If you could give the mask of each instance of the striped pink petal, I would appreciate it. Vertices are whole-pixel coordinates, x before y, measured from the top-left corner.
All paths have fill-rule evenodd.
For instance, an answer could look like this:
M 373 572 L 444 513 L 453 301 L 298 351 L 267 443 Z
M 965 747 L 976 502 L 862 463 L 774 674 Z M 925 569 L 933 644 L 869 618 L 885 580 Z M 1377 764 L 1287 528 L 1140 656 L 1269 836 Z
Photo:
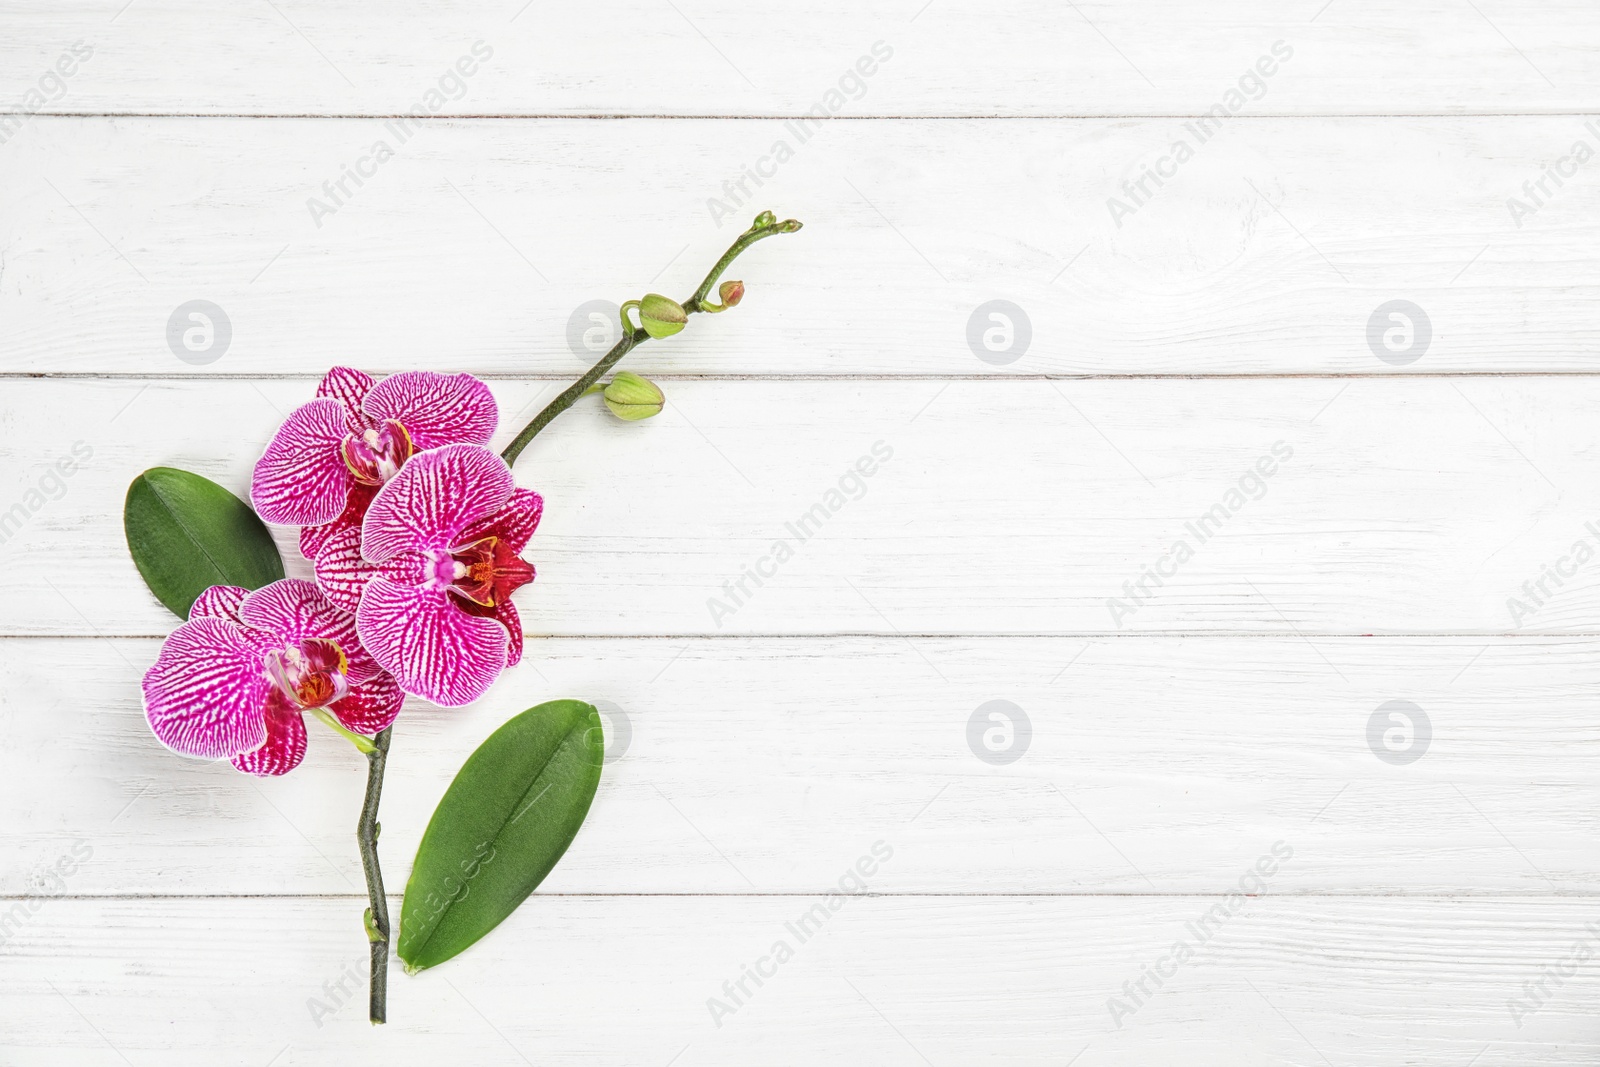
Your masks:
M 224 619 L 208 617 L 187 621 L 168 636 L 154 665 L 145 674 L 142 685 L 146 717 L 155 735 L 166 746 L 179 754 L 210 759 L 228 758 L 258 748 L 267 739 L 263 713 L 271 687 L 262 668 L 266 636 Z
M 484 693 L 507 664 L 508 639 L 505 627 L 495 619 L 472 616 L 458 608 L 447 591 L 400 583 L 380 574 L 367 585 L 358 614 L 358 627 L 364 647 L 393 675 L 403 691 L 443 706 L 463 706 Z M 409 469 L 424 457 L 417 457 L 402 470 Z
M 352 480 L 338 449 L 346 433 L 344 405 L 339 401 L 322 397 L 297 408 L 283 424 L 256 465 L 251 485 L 251 500 L 261 518 L 268 523 L 283 525 L 309 525 L 333 522 L 346 508 Z
M 266 740 L 259 748 L 234 756 L 231 761 L 238 770 L 258 776 L 274 776 L 286 774 L 300 764 L 306 751 L 307 733 L 302 713 L 297 710 L 272 708 L 265 714 Z
M 377 571 L 376 567 L 365 560 L 361 554 L 361 531 L 357 526 L 343 529 L 326 539 L 314 562 L 317 583 L 329 600 L 342 610 L 353 614 L 358 610 L 362 591 Z
M 392 676 L 383 673 L 353 688 L 346 697 L 330 705 L 329 710 L 345 727 L 361 734 L 373 735 L 393 724 L 401 709 L 405 696 Z
M 366 511 L 377 491 L 377 487 L 354 482 L 351 487 L 344 512 L 330 523 L 303 527 L 300 532 L 299 543 L 302 556 L 310 561 L 315 559 L 328 539 L 342 529 L 353 528 L 359 533 Z
M 362 404 L 365 414 L 375 420 L 395 419 L 404 425 L 418 452 L 458 443 L 486 444 L 493 436 L 498 420 L 497 405 L 487 386 L 469 374 L 444 375 L 432 372 L 410 371 L 390 376 L 372 388 Z
M 375 384 L 375 380 L 369 375 L 357 369 L 341 366 L 332 367 L 318 385 L 316 396 L 336 399 L 345 405 L 349 429 L 353 432 L 365 427 L 369 421 L 363 411 L 363 401 Z
M 380 667 L 363 648 L 357 634 L 354 615 L 339 609 L 313 582 L 301 579 L 283 579 L 250 593 L 241 604 L 240 619 L 246 625 L 271 635 L 273 646 L 297 644 L 312 639 L 331 640 L 338 644 L 348 660 L 347 676 L 354 685 L 380 674 Z
M 543 499 L 538 493 L 528 489 L 516 488 L 509 501 L 498 511 L 462 534 L 461 541 L 469 543 L 482 537 L 493 535 L 501 538 L 518 554 L 524 549 L 542 518 Z
M 189 619 L 208 618 L 220 618 L 238 623 L 238 608 L 250 591 L 242 587 L 220 585 L 207 588 L 196 599 L 190 608 Z
M 496 605 L 494 617 L 500 621 L 507 630 L 509 639 L 507 666 L 514 666 L 519 663 L 523 653 L 524 638 L 519 613 L 510 600 L 506 599 Z
M 462 533 L 498 511 L 511 499 L 515 486 L 507 463 L 491 450 L 477 445 L 455 444 L 414 455 L 378 493 L 367 511 L 363 526 L 362 553 L 370 561 L 378 564 L 403 551 L 423 552 L 453 547 L 460 542 Z

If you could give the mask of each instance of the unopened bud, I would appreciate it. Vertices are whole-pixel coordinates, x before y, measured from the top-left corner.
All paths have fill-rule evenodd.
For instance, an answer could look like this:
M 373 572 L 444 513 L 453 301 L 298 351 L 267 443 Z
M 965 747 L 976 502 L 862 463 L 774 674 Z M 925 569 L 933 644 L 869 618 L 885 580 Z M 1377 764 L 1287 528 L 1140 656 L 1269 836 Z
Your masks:
M 674 335 L 684 329 L 688 318 L 683 307 L 674 300 L 658 294 L 648 294 L 640 302 L 640 317 L 642 326 L 652 338 L 662 338 Z
M 699 306 L 701 310 L 712 313 L 719 313 L 737 305 L 741 301 L 744 294 L 744 283 L 740 281 L 724 281 L 719 288 L 720 304 L 713 304 L 702 300 Z
M 751 229 L 758 229 L 774 225 L 777 221 L 774 213 L 769 210 L 759 214 L 752 225 Z
M 802 227 L 802 223 L 794 219 L 788 219 L 777 225 L 779 232 L 786 233 L 793 233 L 799 231 Z
M 626 421 L 636 421 L 648 418 L 660 413 L 664 406 L 664 393 L 652 382 L 631 372 L 624 371 L 617 373 L 602 393 L 604 403 L 613 414 Z

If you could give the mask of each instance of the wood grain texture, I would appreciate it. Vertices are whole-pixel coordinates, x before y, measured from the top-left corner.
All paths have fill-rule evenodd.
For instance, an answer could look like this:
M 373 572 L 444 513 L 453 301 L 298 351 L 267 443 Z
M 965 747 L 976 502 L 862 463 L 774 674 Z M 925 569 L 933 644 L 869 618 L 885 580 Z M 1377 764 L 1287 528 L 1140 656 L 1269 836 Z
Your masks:
M 1247 3 L 943 0 L 552 5 L 81 0 L 46 6 L 0 3 L 0 1065 L 794 1064 L 1571 1067 L 1595 1063 L 1595 665 L 1600 647 L 1600 503 L 1595 491 L 1600 213 L 1600 9 L 1585 0 Z M 686 293 L 752 214 L 768 207 L 808 225 L 741 260 L 745 304 L 628 357 L 669 394 L 662 418 L 622 426 L 591 405 L 562 417 L 524 456 L 517 475 L 548 499 L 523 606 L 531 654 L 473 709 L 409 706 L 396 736 L 380 840 L 395 905 L 428 814 L 466 754 L 508 716 L 552 696 L 600 701 L 614 747 L 590 820 L 548 883 L 493 936 L 435 973 L 393 977 L 389 1027 L 369 1028 L 361 1008 L 363 888 L 353 839 L 363 768 L 326 730 L 292 777 L 262 781 L 167 754 L 142 722 L 136 681 L 175 622 L 143 588 L 121 542 L 122 493 L 150 465 L 185 466 L 241 492 L 267 438 L 329 365 L 470 371 L 493 378 L 505 439 L 596 356 L 597 300 Z M 181 356 L 179 307 L 219 304 L 232 334 L 225 350 Z M 1408 363 L 1374 346 L 1395 300 L 1429 336 Z M 983 759 L 995 700 L 1029 740 L 1011 763 Z M 726 989 L 784 939 L 795 952 L 754 994 Z M 1028 347 L 1007 363 L 972 337 L 995 325 L 1026 326 Z M 807 914 L 833 916 L 803 942 L 791 925 Z
M 450 779 L 479 741 L 516 712 L 547 699 L 568 696 L 602 702 L 612 755 L 586 826 L 543 890 L 560 893 L 777 893 L 826 891 L 853 850 L 883 837 L 904 853 L 872 885 L 884 893 L 1225 893 L 1262 850 L 1282 839 L 1295 853 L 1270 882 L 1271 892 L 1531 894 L 1600 892 L 1594 845 L 1598 791 L 1590 771 L 1596 650 L 1594 639 L 1335 639 L 1308 644 L 1294 638 L 592 640 L 541 640 L 477 707 L 445 711 L 412 701 L 398 728 L 384 798 L 381 849 L 393 888 L 403 887 L 421 832 Z M 69 888 L 88 895 L 349 894 L 362 891 L 353 832 L 364 774 L 355 751 L 316 725 L 309 761 L 287 778 L 265 781 L 169 754 L 151 737 L 138 704 L 138 677 L 156 655 L 157 641 L 0 640 L 0 809 L 10 813 L 0 845 L 0 894 L 48 889 L 50 864 L 79 841 L 94 851 Z M 1414 702 L 1429 725 L 1397 748 L 1421 754 L 1407 766 L 1384 762 L 1369 745 L 1369 718 L 1391 699 Z M 996 698 L 1022 709 L 1028 739 L 971 744 L 969 720 Z M 978 757 L 992 748 L 1021 755 L 999 766 Z
M 1595 938 L 1589 902 L 1282 898 L 1268 895 L 1246 903 L 1158 991 L 1117 1027 L 1107 1002 L 1165 958 L 1215 898 L 967 899 L 839 898 L 840 909 L 803 944 L 787 930 L 818 898 L 535 898 L 492 937 L 436 971 L 391 977 L 391 1024 L 370 1028 L 357 1006 L 314 1016 L 309 1001 L 337 1004 L 336 985 L 365 949 L 355 900 L 48 901 L 0 955 L 0 975 L 12 1012 L 0 1034 L 0 1056 L 17 1067 L 162 1063 L 218 1067 L 340 1063 L 418 1065 L 448 1060 L 492 1064 L 813 1064 L 851 1061 L 886 1065 L 1058 1063 L 1126 1067 L 1157 1063 L 1280 1065 L 1403 1063 L 1425 1067 L 1579 1067 L 1596 1059 L 1591 963 L 1563 981 L 1518 1028 L 1507 1003 Z M 718 1029 L 705 1002 L 764 958 L 769 977 Z M 786 938 L 794 954 L 774 969 L 773 945 Z M 863 841 L 840 852 L 842 868 L 871 844 Z
M 1587 378 L 1332 380 L 1320 379 L 892 382 L 669 382 L 666 414 L 641 425 L 617 422 L 592 401 L 559 419 L 519 461 L 518 477 L 546 495 L 546 516 L 530 552 L 540 579 L 518 598 L 530 634 L 948 634 L 1174 632 L 1311 634 L 1593 632 L 1600 568 L 1576 565 L 1573 546 L 1600 544 L 1600 508 L 1589 475 L 1600 381 Z M 246 494 L 251 466 L 286 412 L 312 395 L 311 380 L 11 380 L 0 397 L 0 460 L 11 473 L 0 514 L 19 505 L 27 520 L 0 548 L 6 634 L 162 636 L 174 621 L 144 587 L 126 554 L 119 511 L 127 482 L 149 465 L 186 467 Z M 508 426 L 528 418 L 556 383 L 494 382 Z M 52 465 L 81 441 L 94 455 L 71 478 L 56 479 Z M 308 570 L 285 539 L 286 563 Z
M 318 374 L 340 360 L 387 371 L 421 367 L 572 378 L 597 356 L 569 343 L 569 322 L 588 300 L 624 300 L 654 289 L 685 297 L 738 231 L 763 207 L 804 219 L 807 230 L 756 248 L 735 267 L 750 289 L 737 313 L 697 319 L 682 336 L 646 346 L 629 362 L 642 372 L 725 375 L 1428 374 L 1446 372 L 1588 372 L 1596 367 L 1600 165 L 1574 166 L 1574 142 L 1600 150 L 1600 127 L 1577 117 L 1522 118 L 1234 120 L 1201 145 L 1185 119 L 832 123 L 802 144 L 782 121 L 436 121 L 401 143 L 384 121 L 39 118 L 0 153 L 0 302 L 1 371 L 143 375 Z M 232 324 L 231 344 L 210 364 L 183 363 L 168 345 L 168 317 L 194 298 L 219 304 Z M 1400 298 L 1422 307 L 1432 336 L 1414 363 L 1391 366 L 1368 345 L 1368 322 L 1380 306 Z M 978 307 L 998 298 L 1022 308 L 1032 339 L 1012 363 L 980 360 L 968 337 Z M 724 187 L 763 160 L 775 176 L 742 192 Z M 375 173 L 341 195 L 323 189 L 358 164 Z M 1195 152 L 1160 188 L 1144 175 L 1172 170 L 1178 138 Z M 782 139 L 796 154 L 778 167 L 773 146 Z M 380 167 L 371 152 L 380 140 L 396 150 Z M 1111 197 L 1138 210 L 1112 218 Z M 1512 217 L 1513 195 L 1533 212 Z
M 1402 5 L 1320 0 L 1266 6 L 1248 0 L 1060 3 L 1026 0 L 998 7 L 973 0 L 737 4 L 724 0 L 692 0 L 646 9 L 618 0 L 567 8 L 508 0 L 440 6 L 414 2 L 395 5 L 379 21 L 360 3 L 205 4 L 195 0 L 98 0 L 46 7 L 8 3 L 0 64 L 5 98 L 21 99 L 76 40 L 94 50 L 62 92 L 47 83 L 41 102 L 51 110 L 80 112 L 392 114 L 420 105 L 463 114 L 761 114 L 805 112 L 839 89 L 838 113 L 858 115 L 1172 114 L 1204 112 L 1280 40 L 1294 53 L 1251 108 L 1278 114 L 1587 110 L 1598 100 L 1593 55 L 1600 38 L 1600 16 L 1582 0 L 1462 4 L 1433 0 Z M 478 40 L 493 52 L 487 63 L 428 102 L 426 96 Z M 860 89 L 839 80 L 879 40 L 894 53 Z

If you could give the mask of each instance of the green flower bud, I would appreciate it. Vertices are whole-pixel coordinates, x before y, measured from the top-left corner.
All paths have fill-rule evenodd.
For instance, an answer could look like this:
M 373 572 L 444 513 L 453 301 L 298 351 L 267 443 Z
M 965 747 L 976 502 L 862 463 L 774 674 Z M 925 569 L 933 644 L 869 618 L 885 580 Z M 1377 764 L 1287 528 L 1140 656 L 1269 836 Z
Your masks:
M 687 316 L 683 307 L 674 300 L 658 294 L 648 294 L 639 302 L 641 325 L 652 338 L 664 338 L 680 332 L 686 326 Z
M 794 219 L 788 219 L 778 225 L 779 232 L 786 233 L 793 233 L 799 231 L 802 227 L 802 223 Z
M 660 413 L 664 406 L 664 393 L 652 382 L 629 371 L 618 372 L 602 392 L 604 403 L 613 414 L 626 421 L 636 421 L 648 418 Z
M 773 225 L 777 221 L 774 213 L 770 211 L 764 211 L 756 217 L 751 229 L 758 229 Z

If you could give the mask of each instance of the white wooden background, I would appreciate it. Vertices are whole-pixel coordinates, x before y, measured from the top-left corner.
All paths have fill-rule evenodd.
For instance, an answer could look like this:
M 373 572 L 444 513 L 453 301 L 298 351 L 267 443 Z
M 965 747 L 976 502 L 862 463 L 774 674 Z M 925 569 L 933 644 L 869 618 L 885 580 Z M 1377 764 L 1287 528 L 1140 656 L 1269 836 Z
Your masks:
M 1600 150 L 1600 8 L 1586 1 L 1183 0 L 911 0 L 415 3 L 0 1 L 0 106 L 37 108 L 0 146 L 0 512 L 23 502 L 30 520 L 0 546 L 0 906 L 28 917 L 0 943 L 0 1064 L 669 1064 L 1576 1065 L 1600 1061 L 1600 974 L 1599 927 L 1600 559 L 1579 567 L 1523 618 L 1507 605 L 1582 541 L 1599 547 L 1600 159 L 1569 173 L 1519 226 L 1506 205 L 1582 142 Z M 745 256 L 745 305 L 628 358 L 670 394 L 661 419 L 626 427 L 588 406 L 561 417 L 517 467 L 549 502 L 524 607 L 530 656 L 466 712 L 412 705 L 398 728 L 383 815 L 385 869 L 398 891 L 428 814 L 465 754 L 511 713 L 552 696 L 593 698 L 626 728 L 582 834 L 540 892 L 491 938 L 436 972 L 392 976 L 391 1024 L 377 1031 L 333 988 L 362 967 L 358 757 L 325 735 L 293 776 L 262 782 L 164 753 L 141 721 L 136 682 L 173 621 L 143 588 L 121 542 L 123 489 L 145 466 L 182 465 L 243 491 L 254 456 L 327 365 L 471 370 L 493 380 L 508 435 L 585 364 L 567 344 L 567 319 L 585 300 L 688 291 L 749 215 L 766 206 L 808 225 Z M 879 441 L 894 456 L 756 596 L 719 625 L 705 605 Z M 739 1012 L 716 1025 L 706 1006 L 880 840 L 894 856 Z M 1116 226 L 1105 206 L 1281 40 L 1294 54 L 1149 203 Z M 1105 606 L 1280 441 L 1293 458 L 1137 612 L 1115 621 Z M 481 40 L 494 55 L 338 212 L 315 223 L 306 206 Z M 1127 1019 L 1107 1008 L 1279 841 L 1294 855 L 1217 935 Z M 893 54 L 725 225 L 706 208 L 879 41 Z M 222 306 L 234 339 L 214 364 L 183 364 L 166 346 L 167 316 L 193 298 Z M 1014 364 L 980 362 L 965 339 L 973 308 L 999 297 L 1026 310 L 1034 340 Z M 1414 364 L 1383 363 L 1367 344 L 1367 317 L 1394 298 L 1425 308 L 1434 337 Z M 967 719 L 993 698 L 1023 707 L 1034 734 L 1019 761 L 995 767 L 968 749 Z M 1397 698 L 1425 709 L 1433 736 L 1415 763 L 1380 761 L 1366 739 L 1369 715 Z M 29 496 L 76 444 L 93 454 L 74 477 Z M 78 41 L 93 54 L 59 83 L 47 75 Z M 89 857 L 64 881 L 46 874 L 73 851 Z

